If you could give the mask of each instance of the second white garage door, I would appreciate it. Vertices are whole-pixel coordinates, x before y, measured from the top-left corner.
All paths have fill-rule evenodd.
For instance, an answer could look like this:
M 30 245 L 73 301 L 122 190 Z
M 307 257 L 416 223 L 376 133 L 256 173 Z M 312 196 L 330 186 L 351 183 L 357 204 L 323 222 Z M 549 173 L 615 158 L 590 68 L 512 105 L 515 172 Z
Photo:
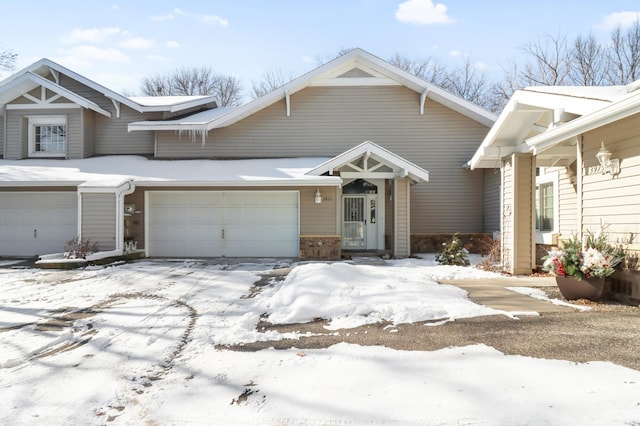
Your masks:
M 299 234 L 299 196 L 297 191 L 147 191 L 147 215 L 148 255 L 165 257 L 169 256 L 184 257 L 294 257 L 298 256 Z

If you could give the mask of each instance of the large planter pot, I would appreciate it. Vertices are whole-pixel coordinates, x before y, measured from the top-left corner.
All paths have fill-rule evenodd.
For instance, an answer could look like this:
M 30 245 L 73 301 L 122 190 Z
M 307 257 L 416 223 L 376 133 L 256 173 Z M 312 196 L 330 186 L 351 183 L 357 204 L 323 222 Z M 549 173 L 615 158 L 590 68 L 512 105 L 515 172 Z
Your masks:
M 597 301 L 601 299 L 604 291 L 605 279 L 600 277 L 583 278 L 582 280 L 578 280 L 570 276 L 556 276 L 556 282 L 561 293 L 567 300 L 586 299 L 594 301 Z

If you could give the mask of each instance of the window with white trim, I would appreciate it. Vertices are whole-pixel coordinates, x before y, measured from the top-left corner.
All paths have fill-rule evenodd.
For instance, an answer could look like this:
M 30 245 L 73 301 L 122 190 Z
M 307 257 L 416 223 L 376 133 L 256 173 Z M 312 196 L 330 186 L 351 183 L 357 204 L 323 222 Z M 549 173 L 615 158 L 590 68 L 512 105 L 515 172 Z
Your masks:
M 66 116 L 39 116 L 35 117 L 29 117 L 28 127 L 29 147 L 29 156 L 65 156 L 67 151 L 67 121 Z
M 557 171 L 551 171 L 543 167 L 536 169 L 535 211 L 536 217 L 536 243 L 550 244 L 553 239 L 553 234 L 557 232 L 558 208 L 558 175 Z

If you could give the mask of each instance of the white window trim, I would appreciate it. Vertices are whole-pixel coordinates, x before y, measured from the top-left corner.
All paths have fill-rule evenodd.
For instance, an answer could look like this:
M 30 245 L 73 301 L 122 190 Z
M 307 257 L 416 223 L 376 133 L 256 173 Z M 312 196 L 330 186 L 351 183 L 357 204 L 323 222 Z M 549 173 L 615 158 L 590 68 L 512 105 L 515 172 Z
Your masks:
M 29 157 L 66 157 L 68 149 L 69 140 L 68 139 L 68 124 L 66 115 L 43 115 L 39 116 L 28 116 L 28 141 Z M 41 152 L 35 150 L 35 125 L 52 125 L 67 126 L 67 135 L 65 143 L 65 148 L 64 152 Z
M 545 244 L 549 245 L 554 244 L 555 239 L 554 237 L 558 234 L 559 224 L 559 186 L 558 171 L 548 171 L 549 168 L 541 167 L 539 176 L 536 176 L 536 190 L 539 185 L 550 183 L 554 184 L 553 185 L 553 230 L 549 231 L 540 231 L 536 229 L 536 244 Z

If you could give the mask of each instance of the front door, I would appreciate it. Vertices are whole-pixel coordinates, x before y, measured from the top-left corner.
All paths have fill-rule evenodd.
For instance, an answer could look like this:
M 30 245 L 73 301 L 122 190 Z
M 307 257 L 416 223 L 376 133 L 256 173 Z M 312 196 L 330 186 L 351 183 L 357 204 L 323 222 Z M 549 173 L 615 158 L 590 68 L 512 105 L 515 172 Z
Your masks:
M 383 192 L 379 191 L 378 187 L 383 186 L 383 182 L 377 186 L 369 182 L 358 179 L 347 185 L 343 188 L 342 207 L 342 248 L 348 250 L 369 250 L 384 249 L 384 237 L 383 233 L 384 225 L 383 212 L 380 201 L 384 199 Z
M 343 227 L 342 244 L 344 249 L 366 249 L 366 220 L 365 207 L 366 195 L 345 195 L 343 198 Z

